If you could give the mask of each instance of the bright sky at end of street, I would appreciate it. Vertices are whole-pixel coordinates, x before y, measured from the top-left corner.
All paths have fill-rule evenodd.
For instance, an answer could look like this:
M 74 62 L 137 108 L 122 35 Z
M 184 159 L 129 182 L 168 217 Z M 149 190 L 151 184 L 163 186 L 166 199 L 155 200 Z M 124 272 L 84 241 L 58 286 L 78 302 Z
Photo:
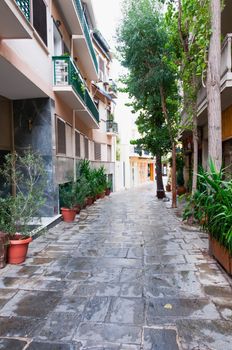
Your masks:
M 121 8 L 123 0 L 92 0 L 98 28 L 102 33 L 103 35 L 110 45 L 112 49 L 114 49 L 116 40 L 115 41 L 116 30 L 121 18 Z

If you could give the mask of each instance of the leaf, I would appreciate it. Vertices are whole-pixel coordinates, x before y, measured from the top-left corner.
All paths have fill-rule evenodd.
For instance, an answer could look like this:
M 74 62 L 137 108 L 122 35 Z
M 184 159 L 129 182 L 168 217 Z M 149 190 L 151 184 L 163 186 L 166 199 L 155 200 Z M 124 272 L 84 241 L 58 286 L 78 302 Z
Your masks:
M 170 304 L 165 304 L 164 307 L 166 309 L 170 310 L 174 307 Z

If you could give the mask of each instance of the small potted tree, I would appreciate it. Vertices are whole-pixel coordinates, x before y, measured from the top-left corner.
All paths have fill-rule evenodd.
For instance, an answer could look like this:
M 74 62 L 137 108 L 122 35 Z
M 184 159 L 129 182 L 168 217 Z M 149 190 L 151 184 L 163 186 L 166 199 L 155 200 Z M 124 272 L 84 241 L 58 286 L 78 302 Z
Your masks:
M 76 201 L 76 187 L 74 182 L 70 182 L 60 186 L 60 199 L 61 211 L 63 219 L 66 222 L 73 222 L 75 219 L 76 214 L 76 210 L 75 205 L 77 204 Z
M 40 155 L 28 151 L 21 155 L 20 155 L 15 152 L 6 156 L 4 165 L 1 170 L 1 174 L 5 180 L 5 185 L 9 188 L 11 185 L 13 190 L 13 195 L 9 194 L 3 198 L 0 199 L 0 231 L 6 233 L 9 241 L 7 259 L 10 264 L 19 264 L 25 261 L 29 243 L 33 240 L 30 235 L 31 231 L 31 222 L 35 217 L 39 218 L 40 216 L 39 210 L 45 201 L 44 197 L 45 181 L 45 171 L 42 159 Z

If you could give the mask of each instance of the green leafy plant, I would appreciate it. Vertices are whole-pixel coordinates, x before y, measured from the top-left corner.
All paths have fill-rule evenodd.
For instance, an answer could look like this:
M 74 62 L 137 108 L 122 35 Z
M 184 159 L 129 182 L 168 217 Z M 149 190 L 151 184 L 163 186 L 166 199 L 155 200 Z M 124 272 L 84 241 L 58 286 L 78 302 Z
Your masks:
M 218 173 L 212 160 L 209 163 L 209 171 L 202 170 L 198 175 L 199 183 L 199 190 L 194 195 L 190 197 L 184 212 L 184 218 L 188 218 L 192 215 L 199 220 L 199 223 L 205 231 L 209 233 L 214 238 L 222 245 L 229 250 L 230 254 L 232 254 L 232 180 L 228 181 L 224 180 L 224 171 L 222 170 Z
M 76 203 L 76 187 L 74 182 L 70 182 L 62 185 L 61 184 L 59 193 L 60 197 L 60 206 L 69 209 L 73 209 Z
M 30 222 L 35 217 L 40 217 L 40 209 L 45 202 L 44 192 L 46 181 L 45 169 L 42 157 L 39 154 L 28 151 L 21 155 L 15 152 L 12 154 L 8 154 L 5 158 L 5 162 L 0 172 L 1 176 L 5 179 L 5 185 L 8 189 L 11 185 L 15 195 L 8 194 L 7 196 L 0 198 L 0 230 L 9 234 L 12 235 L 19 233 L 25 236 L 30 235 Z

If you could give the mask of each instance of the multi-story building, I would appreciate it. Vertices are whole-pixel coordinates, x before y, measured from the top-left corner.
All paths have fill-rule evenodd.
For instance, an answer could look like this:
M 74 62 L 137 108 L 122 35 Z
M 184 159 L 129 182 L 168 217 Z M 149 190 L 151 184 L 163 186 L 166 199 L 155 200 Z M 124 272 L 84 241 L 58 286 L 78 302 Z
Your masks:
M 107 129 L 107 112 L 113 105 L 110 90 L 106 93 L 105 100 L 101 95 L 100 89 L 92 82 L 98 82 L 101 75 L 99 69 L 102 53 L 105 57 L 107 73 L 109 69 L 111 59 L 108 47 L 104 54 L 104 43 L 99 39 L 100 35 L 92 36 L 92 31 L 96 26 L 91 0 L 0 0 L 0 162 L 3 162 L 5 154 L 14 150 L 20 152 L 29 148 L 40 153 L 44 160 L 48 176 L 46 192 L 47 201 L 44 210 L 44 216 L 51 216 L 59 212 L 59 203 L 58 198 L 59 184 L 69 181 L 70 177 L 75 177 L 76 163 L 82 158 L 88 159 L 95 164 L 106 164 L 107 171 L 113 179 L 114 173 L 114 134 Z
M 127 105 L 128 101 L 128 96 L 122 93 L 117 104 L 116 113 L 119 131 L 117 148 L 116 175 L 116 191 L 117 191 L 134 187 L 147 183 L 149 181 L 154 181 L 155 165 L 154 157 L 148 152 L 138 148 L 130 143 L 133 140 L 139 139 L 141 136 L 138 131 L 136 124 L 136 116 Z
M 232 51 L 231 47 L 232 37 L 232 25 L 231 21 L 232 5 L 232 1 L 225 1 L 225 5 L 222 14 L 222 36 L 223 38 L 221 56 L 221 96 L 222 118 L 222 137 L 223 159 L 223 165 L 232 174 Z M 207 100 L 206 88 L 202 86 L 198 94 L 198 123 L 199 145 L 199 164 L 206 168 L 208 163 L 208 123 Z M 186 132 L 184 138 L 184 151 L 186 155 L 186 180 L 188 180 L 189 174 L 191 171 L 191 164 L 193 159 L 192 152 L 193 152 L 192 137 L 191 132 Z

